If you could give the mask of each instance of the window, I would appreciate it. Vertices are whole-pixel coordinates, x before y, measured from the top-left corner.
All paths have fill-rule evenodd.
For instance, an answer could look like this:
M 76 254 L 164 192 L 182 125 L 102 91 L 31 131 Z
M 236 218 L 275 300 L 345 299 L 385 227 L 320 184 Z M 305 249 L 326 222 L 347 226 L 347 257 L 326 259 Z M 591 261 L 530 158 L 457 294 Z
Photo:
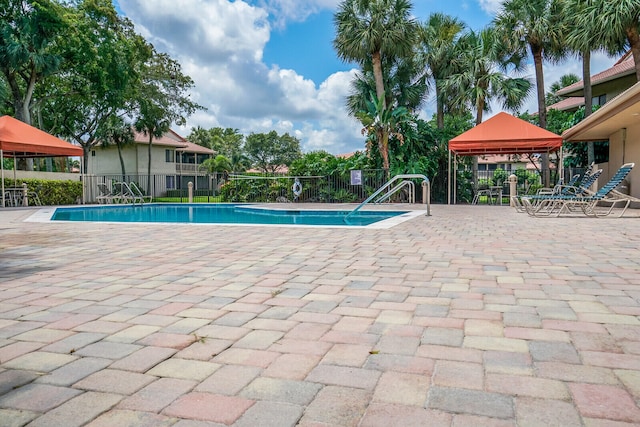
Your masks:
M 592 105 L 595 106 L 601 106 L 605 104 L 606 102 L 606 94 L 604 94 L 602 95 L 593 97 L 592 100 Z
M 175 189 L 175 176 L 166 176 L 166 188 L 169 189 Z M 167 151 L 169 151 L 168 149 Z
M 166 151 L 165 149 L 165 159 L 167 163 L 174 163 L 175 161 L 175 154 L 173 150 L 171 150 L 167 149 Z

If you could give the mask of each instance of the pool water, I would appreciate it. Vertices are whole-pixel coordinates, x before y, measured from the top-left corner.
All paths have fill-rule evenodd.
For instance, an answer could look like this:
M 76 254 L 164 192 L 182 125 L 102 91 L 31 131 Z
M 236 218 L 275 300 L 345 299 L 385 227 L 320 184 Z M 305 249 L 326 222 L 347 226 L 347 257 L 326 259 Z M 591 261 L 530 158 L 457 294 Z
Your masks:
M 365 226 L 408 213 L 401 211 L 360 211 L 348 217 L 346 216 L 352 211 L 265 209 L 250 205 L 234 204 L 146 204 L 142 205 L 101 206 L 57 208 L 51 218 L 52 221 L 118 222 L 137 223 L 200 223 L 223 224 L 266 224 L 325 226 Z

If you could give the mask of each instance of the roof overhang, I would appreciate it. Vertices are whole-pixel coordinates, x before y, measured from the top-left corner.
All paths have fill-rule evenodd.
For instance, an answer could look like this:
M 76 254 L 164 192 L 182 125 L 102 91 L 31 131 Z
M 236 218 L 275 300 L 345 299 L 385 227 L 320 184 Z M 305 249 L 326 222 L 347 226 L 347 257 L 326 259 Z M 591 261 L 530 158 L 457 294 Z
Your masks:
M 573 127 L 563 132 L 562 136 L 564 140 L 571 142 L 596 141 L 603 141 L 608 140 L 610 136 L 621 129 L 640 123 L 640 82 L 636 84 L 607 103 L 588 117 Z

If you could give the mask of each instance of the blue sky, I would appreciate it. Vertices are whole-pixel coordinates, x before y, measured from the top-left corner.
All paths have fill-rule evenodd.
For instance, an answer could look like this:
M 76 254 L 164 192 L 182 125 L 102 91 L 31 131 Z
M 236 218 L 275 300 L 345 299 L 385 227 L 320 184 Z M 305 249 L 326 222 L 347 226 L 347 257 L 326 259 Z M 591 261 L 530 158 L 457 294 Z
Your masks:
M 142 34 L 161 51 L 166 52 L 181 63 L 183 71 L 194 79 L 195 85 L 190 97 L 208 109 L 194 114 L 184 127 L 174 130 L 187 137 L 192 127 L 232 127 L 245 134 L 271 131 L 286 132 L 300 139 L 303 151 L 324 150 L 336 154 L 362 150 L 365 145 L 360 123 L 346 114 L 344 103 L 356 66 L 338 60 L 332 46 L 334 35 L 333 15 L 340 0 L 132 0 L 131 0 L 113 0 L 119 10 L 133 21 L 138 32 Z M 413 15 L 421 22 L 425 22 L 431 13 L 442 12 L 457 17 L 475 30 L 489 25 L 502 0 L 414 0 Z M 545 82 L 547 87 L 562 75 L 571 72 L 581 75 L 581 68 L 575 59 L 562 64 L 545 66 Z M 615 60 L 595 54 L 592 66 L 595 73 L 610 66 Z M 434 109 L 434 102 L 427 101 L 420 115 L 430 119 Z M 535 100 L 532 96 L 525 109 L 535 111 Z M 524 75 L 534 78 L 532 68 Z M 500 111 L 494 108 L 492 115 Z

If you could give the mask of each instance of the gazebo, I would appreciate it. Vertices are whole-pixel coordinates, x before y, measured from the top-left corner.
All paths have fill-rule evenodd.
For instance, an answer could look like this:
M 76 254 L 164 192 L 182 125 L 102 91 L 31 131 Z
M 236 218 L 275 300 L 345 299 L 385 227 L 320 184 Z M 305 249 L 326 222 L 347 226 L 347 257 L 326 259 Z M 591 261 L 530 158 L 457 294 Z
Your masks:
M 456 163 L 457 156 L 466 156 L 492 154 L 511 154 L 548 153 L 559 150 L 562 145 L 562 137 L 544 129 L 506 113 L 501 112 L 482 123 L 454 138 L 449 141 L 449 180 L 448 203 L 451 204 L 451 154 L 454 154 L 454 167 Z M 454 194 L 454 203 L 456 202 Z
M 67 142 L 7 115 L 0 117 L 0 159 L 7 157 L 19 158 L 30 157 L 83 156 L 83 151 L 81 147 L 75 146 Z M 0 169 L 2 185 L 2 206 L 5 206 L 4 170 L 2 162 L 0 160 Z

